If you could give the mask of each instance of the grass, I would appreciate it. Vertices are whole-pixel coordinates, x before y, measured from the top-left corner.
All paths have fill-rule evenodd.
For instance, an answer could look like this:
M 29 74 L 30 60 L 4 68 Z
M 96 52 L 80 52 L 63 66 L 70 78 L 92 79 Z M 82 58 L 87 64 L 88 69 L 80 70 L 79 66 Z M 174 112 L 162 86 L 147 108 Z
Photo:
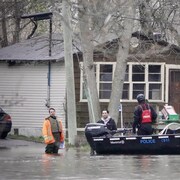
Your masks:
M 42 136 L 38 137 L 31 136 L 29 137 L 22 135 L 15 135 L 9 134 L 7 137 L 11 139 L 15 139 L 29 141 L 41 143 L 45 142 L 43 141 L 43 137 Z
M 75 141 L 75 145 L 73 145 L 68 143 L 68 139 L 65 139 L 65 144 L 66 148 L 77 148 L 78 150 L 86 152 L 86 151 L 90 151 L 90 148 L 88 144 L 85 139 L 84 140 L 81 136 L 77 136 Z M 29 141 L 40 143 L 44 143 L 43 137 L 42 136 L 38 137 L 31 136 L 29 137 L 22 135 L 16 135 L 8 134 L 7 138 L 14 139 Z

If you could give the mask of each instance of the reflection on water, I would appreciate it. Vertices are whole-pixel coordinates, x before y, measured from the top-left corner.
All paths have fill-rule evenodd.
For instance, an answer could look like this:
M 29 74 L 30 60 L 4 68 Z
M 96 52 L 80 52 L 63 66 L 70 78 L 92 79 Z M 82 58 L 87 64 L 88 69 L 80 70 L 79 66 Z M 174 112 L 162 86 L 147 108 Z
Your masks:
M 136 180 L 160 180 L 179 179 L 180 174 L 179 169 L 180 159 L 178 155 L 170 155 L 172 156 L 164 155 L 159 156 L 151 155 L 139 155 L 99 156 L 90 156 L 88 152 L 84 152 L 78 151 L 74 149 L 70 149 L 67 151 L 61 150 L 58 155 L 50 155 L 44 154 L 44 145 L 36 145 L 35 147 L 25 146 L 18 147 L 5 149 L 5 148 L 0 149 L 0 179 L 14 179 L 12 180 L 21 179 L 69 179 L 79 179 L 88 180 L 92 179 L 105 180 L 114 180 L 119 179 Z

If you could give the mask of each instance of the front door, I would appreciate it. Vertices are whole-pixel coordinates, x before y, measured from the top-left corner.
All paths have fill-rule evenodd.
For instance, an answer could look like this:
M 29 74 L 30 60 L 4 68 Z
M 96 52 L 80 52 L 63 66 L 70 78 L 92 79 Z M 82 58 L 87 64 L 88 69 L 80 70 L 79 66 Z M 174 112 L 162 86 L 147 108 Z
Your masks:
M 169 83 L 169 105 L 172 105 L 174 108 L 176 112 L 176 113 L 180 114 L 180 70 L 174 70 L 176 69 L 171 70 L 170 68 L 170 74 L 169 78 L 170 76 Z

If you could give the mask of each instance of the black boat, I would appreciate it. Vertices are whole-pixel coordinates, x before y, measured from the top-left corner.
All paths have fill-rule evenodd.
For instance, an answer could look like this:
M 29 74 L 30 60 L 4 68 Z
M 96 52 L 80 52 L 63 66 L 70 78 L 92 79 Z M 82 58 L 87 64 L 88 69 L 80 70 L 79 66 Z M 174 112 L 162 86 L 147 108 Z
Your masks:
M 104 124 L 94 123 L 90 123 L 86 125 L 85 130 L 85 135 L 88 142 L 92 150 L 93 151 L 97 154 L 160 154 L 180 154 L 180 124 L 178 123 L 171 123 L 165 126 L 163 130 L 161 130 L 158 134 L 148 135 L 133 135 L 132 133 L 132 129 L 126 129 L 126 128 L 115 131 L 109 131 L 105 125 Z

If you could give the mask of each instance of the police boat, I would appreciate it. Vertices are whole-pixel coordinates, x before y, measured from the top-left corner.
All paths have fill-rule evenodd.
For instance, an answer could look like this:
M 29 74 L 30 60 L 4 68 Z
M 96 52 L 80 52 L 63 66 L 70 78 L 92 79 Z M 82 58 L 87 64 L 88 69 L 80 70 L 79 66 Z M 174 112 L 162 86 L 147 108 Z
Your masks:
M 146 135 L 133 135 L 132 133 L 132 129 L 126 129 L 128 128 L 120 129 L 115 131 L 111 131 L 107 129 L 106 125 L 98 123 L 88 123 L 85 128 L 85 134 L 87 141 L 91 148 L 91 150 L 97 154 L 156 154 L 160 155 L 167 154 L 180 154 L 180 124 L 178 123 L 171 123 L 166 125 L 158 134 Z

